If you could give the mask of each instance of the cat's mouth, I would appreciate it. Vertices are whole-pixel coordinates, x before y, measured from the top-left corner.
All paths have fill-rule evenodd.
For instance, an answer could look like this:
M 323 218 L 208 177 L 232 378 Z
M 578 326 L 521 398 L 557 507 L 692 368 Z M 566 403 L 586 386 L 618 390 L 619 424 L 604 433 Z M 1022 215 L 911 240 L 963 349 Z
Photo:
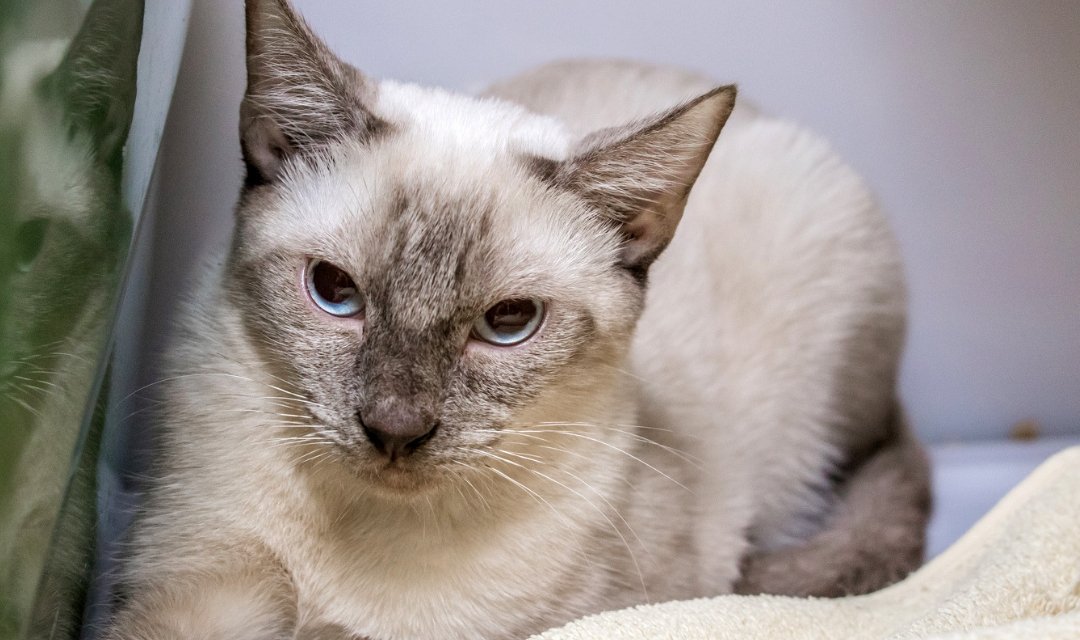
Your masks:
M 375 480 L 385 488 L 398 493 L 414 493 L 429 487 L 434 483 L 430 473 L 426 473 L 411 464 L 405 464 L 400 460 L 384 462 L 381 466 L 377 464 L 373 474 Z
M 375 450 L 368 442 L 342 444 L 347 462 L 363 482 L 378 490 L 386 491 L 398 497 L 423 492 L 436 486 L 440 477 L 428 456 L 389 457 Z

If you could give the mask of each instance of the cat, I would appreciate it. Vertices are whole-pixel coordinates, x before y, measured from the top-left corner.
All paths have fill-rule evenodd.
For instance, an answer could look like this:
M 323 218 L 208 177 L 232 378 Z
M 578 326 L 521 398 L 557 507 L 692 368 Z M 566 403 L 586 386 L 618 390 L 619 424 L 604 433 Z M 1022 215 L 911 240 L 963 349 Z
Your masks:
M 131 217 L 121 200 L 123 150 L 133 116 L 138 52 L 142 26 L 142 0 L 97 0 L 91 4 L 79 2 L 13 5 L 0 37 L 0 173 L 0 637 L 72 637 L 77 628 L 92 550 L 95 509 L 95 439 L 101 424 L 87 424 L 100 377 L 99 368 L 132 227 Z
M 478 98 L 367 77 L 334 56 L 285 0 L 246 0 L 248 88 L 241 106 L 241 148 L 247 169 L 230 250 L 207 271 L 178 324 L 165 391 L 158 479 L 135 525 L 110 639 L 232 638 L 519 638 L 603 609 L 740 591 L 815 594 L 868 591 L 903 576 L 920 562 L 928 500 L 926 459 L 903 419 L 894 389 L 905 324 L 905 297 L 899 253 L 886 222 L 860 179 L 815 136 L 735 101 L 736 91 L 687 73 L 632 63 L 566 61 L 499 84 Z

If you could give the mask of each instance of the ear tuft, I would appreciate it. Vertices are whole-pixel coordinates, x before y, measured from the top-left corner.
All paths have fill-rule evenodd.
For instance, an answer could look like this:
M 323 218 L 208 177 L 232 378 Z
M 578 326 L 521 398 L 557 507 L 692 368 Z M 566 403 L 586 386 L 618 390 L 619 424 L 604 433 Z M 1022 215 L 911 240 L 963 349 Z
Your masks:
M 734 105 L 736 88 L 730 85 L 717 88 L 655 117 L 620 128 L 601 130 L 585 138 L 578 153 L 558 170 L 558 180 L 578 192 L 599 209 L 606 218 L 620 227 L 626 239 L 623 251 L 623 265 L 637 273 L 643 273 L 669 243 L 680 219 L 690 190 L 704 165 Z
M 366 106 L 374 99 L 374 86 L 355 69 L 340 60 L 318 39 L 286 0 L 246 0 L 247 89 L 241 108 L 241 140 L 245 161 L 248 167 L 247 187 L 275 181 L 289 157 L 308 155 L 329 142 L 351 136 L 366 141 L 384 124 Z

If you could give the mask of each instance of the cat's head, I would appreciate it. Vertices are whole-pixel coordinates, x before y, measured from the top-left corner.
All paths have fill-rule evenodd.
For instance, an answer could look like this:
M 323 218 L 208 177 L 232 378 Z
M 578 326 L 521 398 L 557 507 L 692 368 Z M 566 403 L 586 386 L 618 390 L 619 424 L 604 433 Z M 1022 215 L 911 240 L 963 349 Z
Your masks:
M 335 442 L 364 474 L 403 488 L 437 476 L 436 470 L 483 463 L 486 448 L 511 430 L 525 431 L 543 423 L 607 423 L 634 419 L 623 363 L 643 304 L 648 268 L 672 238 L 688 194 L 733 106 L 734 88 L 722 87 L 647 120 L 573 139 L 554 121 L 509 104 L 369 79 L 331 54 L 282 0 L 248 0 L 248 85 L 241 111 L 241 137 L 248 178 L 238 208 L 238 228 L 228 272 L 228 295 L 239 304 L 248 336 L 303 399 L 320 435 Z
M 98 0 L 86 9 L 79 32 L 71 39 L 31 39 L 12 29 L 0 53 L 0 424 L 11 428 L 31 420 L 43 401 L 84 403 L 86 389 L 65 389 L 50 379 L 58 357 L 73 359 L 84 350 L 100 349 L 106 318 L 102 313 L 120 276 L 118 271 L 129 240 L 130 218 L 121 203 L 121 157 L 133 115 L 137 64 L 142 24 L 141 0 Z M 56 12 L 56 7 L 25 7 L 26 12 Z M 89 314 L 102 315 L 91 321 Z

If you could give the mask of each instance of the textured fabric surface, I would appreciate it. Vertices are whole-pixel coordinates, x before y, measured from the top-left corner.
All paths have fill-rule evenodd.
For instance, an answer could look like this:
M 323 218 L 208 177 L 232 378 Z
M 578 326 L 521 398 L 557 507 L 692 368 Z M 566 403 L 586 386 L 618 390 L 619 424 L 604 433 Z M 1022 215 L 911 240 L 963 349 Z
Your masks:
M 730 596 L 645 606 L 593 616 L 535 637 L 542 640 L 721 639 L 808 639 L 841 638 L 875 640 L 925 638 L 957 640 L 986 640 L 1004 638 L 1080 639 L 1080 447 L 1072 447 L 1045 462 L 954 545 L 905 581 L 870 595 L 829 600 L 760 596 Z

